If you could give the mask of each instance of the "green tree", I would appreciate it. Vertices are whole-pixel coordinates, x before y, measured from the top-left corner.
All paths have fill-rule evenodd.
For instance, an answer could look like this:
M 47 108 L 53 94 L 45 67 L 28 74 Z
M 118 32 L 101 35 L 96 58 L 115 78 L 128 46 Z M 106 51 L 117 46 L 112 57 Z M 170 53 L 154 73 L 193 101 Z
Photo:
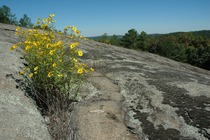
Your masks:
M 159 45 L 158 52 L 159 55 L 169 58 L 172 58 L 175 48 L 175 44 L 174 46 L 173 42 L 169 41 L 170 40 L 165 40 L 165 42 L 159 42 L 162 44 Z
M 184 45 L 185 44 L 174 44 L 174 50 L 172 50 L 172 52 L 171 59 L 182 62 L 186 62 L 187 61 L 186 48 Z
M 137 48 L 137 44 L 138 34 L 136 30 L 135 29 L 131 29 L 128 31 L 129 32 L 125 34 L 121 40 L 120 44 L 124 47 L 128 48 L 135 49 Z
M 203 52 L 204 52 L 203 55 L 204 60 L 201 66 L 203 68 L 210 70 L 210 46 L 206 46 Z
M 148 37 L 148 51 L 151 53 L 157 54 L 157 46 L 159 42 L 159 38 L 155 37 Z
M 20 26 L 25 27 L 32 27 L 33 25 L 30 18 L 29 18 L 25 13 L 21 19 L 20 17 L 19 24 Z
M 179 34 L 177 39 L 178 41 L 178 43 L 182 43 L 183 44 L 187 47 L 187 46 L 191 46 L 192 44 L 192 40 L 193 42 L 194 38 L 193 34 L 189 32 L 190 33 L 186 32 L 188 33 L 183 33 Z
M 98 40 L 98 41 L 103 43 L 110 44 L 110 41 L 108 36 L 107 33 L 104 33 Z
M 147 33 L 143 31 L 142 31 L 139 36 L 137 41 L 138 45 L 137 47 L 141 50 L 145 51 L 148 50 L 148 45 L 147 40 L 148 36 L 147 38 Z
M 196 64 L 195 59 L 197 58 L 196 53 L 197 51 L 195 47 L 193 46 L 189 46 L 186 51 L 187 59 L 187 63 L 194 65 Z
M 117 35 L 116 37 L 115 33 L 111 38 L 110 40 L 110 44 L 118 46 L 120 45 L 120 41 L 118 37 Z
M 4 5 L 1 7 L 0 8 L 0 22 L 3 23 L 12 24 L 16 24 L 17 26 L 17 22 L 18 23 L 16 19 L 15 14 L 12 14 L 10 8 L 8 6 Z

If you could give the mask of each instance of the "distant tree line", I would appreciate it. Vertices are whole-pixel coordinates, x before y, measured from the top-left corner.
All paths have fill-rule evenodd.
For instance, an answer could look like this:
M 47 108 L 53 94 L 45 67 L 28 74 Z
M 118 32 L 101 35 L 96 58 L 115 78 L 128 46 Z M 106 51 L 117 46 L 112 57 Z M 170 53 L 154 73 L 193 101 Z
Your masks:
M 206 69 L 210 70 L 210 31 L 204 31 L 198 32 L 200 31 L 192 32 L 184 32 L 174 33 L 159 35 L 147 35 L 147 33 L 143 31 L 139 34 L 135 29 L 130 29 L 125 35 L 120 38 L 115 35 L 114 35 L 110 37 L 106 34 L 102 35 L 98 40 L 100 42 L 111 44 L 124 47 L 126 48 L 139 50 L 146 51 L 166 57 L 177 61 L 186 63 Z
M 0 23 L 12 24 L 24 27 L 28 27 L 29 28 L 33 26 L 33 25 L 31 21 L 31 17 L 30 19 L 25 13 L 18 21 L 15 14 L 12 14 L 11 10 L 8 6 L 4 5 L 0 7 Z
M 103 43 L 110 44 L 118 46 L 120 45 L 120 38 L 116 35 L 115 34 L 112 36 L 108 36 L 107 32 L 106 34 L 105 32 L 103 35 L 96 39 L 98 41 Z

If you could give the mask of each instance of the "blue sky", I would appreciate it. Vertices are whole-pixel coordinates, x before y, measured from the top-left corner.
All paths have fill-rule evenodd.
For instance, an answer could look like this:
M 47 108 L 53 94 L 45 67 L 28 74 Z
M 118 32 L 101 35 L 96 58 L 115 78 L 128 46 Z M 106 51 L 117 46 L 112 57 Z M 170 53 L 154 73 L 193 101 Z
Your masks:
M 101 35 L 106 32 L 109 35 L 117 34 L 118 35 L 123 35 L 130 29 L 134 28 L 139 32 L 144 31 L 149 34 L 154 33 L 166 33 L 180 31 L 210 30 L 210 0 L 0 0 L 0 6 L 5 5 L 9 6 L 13 14 L 15 14 L 18 19 L 24 15 L 22 14 L 27 14 L 31 18 L 33 23 L 35 23 L 38 17 L 44 18 L 53 13 L 55 14 L 56 26 L 57 29 L 62 29 L 68 25 L 72 25 L 77 26 L 81 30 L 81 34 L 87 37 Z

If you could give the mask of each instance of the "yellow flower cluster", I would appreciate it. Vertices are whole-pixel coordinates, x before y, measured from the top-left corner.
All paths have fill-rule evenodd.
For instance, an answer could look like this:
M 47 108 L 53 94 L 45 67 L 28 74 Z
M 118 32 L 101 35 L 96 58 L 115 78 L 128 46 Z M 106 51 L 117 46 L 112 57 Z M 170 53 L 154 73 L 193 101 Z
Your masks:
M 17 45 L 13 45 L 10 49 L 11 50 L 13 50 L 17 48 Z
M 80 31 L 74 26 L 68 26 L 66 27 L 65 27 L 63 31 L 66 32 L 70 29 L 71 29 L 71 33 L 75 33 L 77 35 L 81 34 L 80 33 Z
M 25 59 L 29 62 L 29 66 L 23 69 L 23 71 L 19 74 L 25 74 L 28 68 L 31 72 L 29 75 L 29 77 L 36 79 L 44 83 L 47 79 L 52 79 L 56 80 L 56 85 L 60 81 L 64 81 L 73 75 L 76 75 L 77 78 L 85 73 L 90 73 L 88 72 L 94 71 L 93 68 L 88 69 L 88 66 L 80 62 L 79 62 L 77 58 L 83 56 L 83 52 L 81 50 L 77 50 L 77 46 L 80 44 L 77 40 L 76 42 L 72 39 L 76 37 L 85 39 L 80 35 L 80 31 L 74 26 L 68 26 L 63 30 L 66 34 L 70 29 L 71 31 L 69 36 L 67 33 L 67 37 L 70 39 L 69 43 L 69 47 L 65 47 L 65 43 L 60 39 L 63 37 L 63 32 L 55 32 L 51 27 L 55 20 L 53 20 L 54 14 L 50 14 L 49 17 L 44 19 L 38 18 L 36 23 L 33 27 L 33 29 L 23 30 L 19 27 L 16 28 L 16 35 L 23 37 L 24 41 L 12 46 L 9 50 L 14 50 L 19 46 L 23 48 L 24 52 Z M 64 85 L 65 87 L 65 82 Z
M 40 19 L 42 18 L 38 18 L 35 27 L 34 25 L 34 29 L 38 24 L 38 27 L 42 28 L 40 29 L 44 29 L 48 28 L 49 30 L 49 25 L 57 21 L 53 20 L 53 18 L 55 15 L 54 14 L 50 14 L 49 17 L 42 20 Z

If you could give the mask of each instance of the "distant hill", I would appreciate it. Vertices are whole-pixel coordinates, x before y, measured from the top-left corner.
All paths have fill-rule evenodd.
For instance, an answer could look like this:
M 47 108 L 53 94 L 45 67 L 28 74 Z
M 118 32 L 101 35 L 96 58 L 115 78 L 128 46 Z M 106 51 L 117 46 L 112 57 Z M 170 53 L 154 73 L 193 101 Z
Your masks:
M 210 39 L 210 30 L 199 30 L 201 31 L 197 31 L 183 32 L 179 32 L 169 33 L 169 35 L 178 35 L 184 33 L 192 33 L 192 35 L 197 36 L 201 36 L 205 38 Z
M 210 30 L 203 30 L 199 31 L 197 31 L 191 32 L 195 35 L 199 35 L 207 38 L 210 39 Z
M 164 34 L 157 34 L 159 33 L 152 34 L 148 34 L 149 37 L 159 37 L 163 35 L 176 35 L 174 36 L 179 35 L 183 33 L 191 33 L 195 36 L 200 36 L 204 37 L 208 39 L 210 39 L 210 30 L 199 30 L 201 31 L 196 31 L 182 32 L 175 32 Z M 90 39 L 98 41 L 97 40 L 102 36 L 96 36 L 92 37 L 86 37 Z M 117 35 L 117 36 L 120 40 L 124 35 Z M 110 38 L 113 36 L 108 36 Z
M 101 36 L 95 36 L 91 37 L 86 37 L 86 38 L 94 40 L 98 40 Z

